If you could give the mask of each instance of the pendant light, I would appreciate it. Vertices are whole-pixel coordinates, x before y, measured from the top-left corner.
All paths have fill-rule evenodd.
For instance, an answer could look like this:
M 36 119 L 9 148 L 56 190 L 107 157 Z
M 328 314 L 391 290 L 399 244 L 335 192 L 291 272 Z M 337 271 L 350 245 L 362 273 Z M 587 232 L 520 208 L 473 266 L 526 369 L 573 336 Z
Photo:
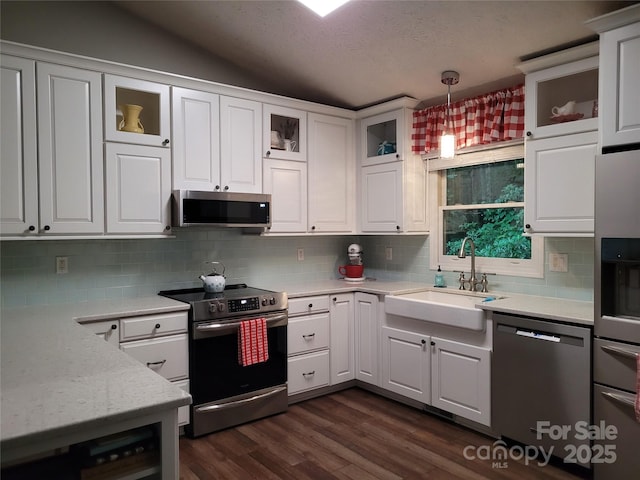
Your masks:
M 441 83 L 448 85 L 447 102 L 447 109 L 444 130 L 440 140 L 440 158 L 454 158 L 455 154 L 455 132 L 451 121 L 450 112 L 451 95 L 450 94 L 451 85 L 455 85 L 459 83 L 459 73 L 455 71 L 443 71 L 441 77 Z

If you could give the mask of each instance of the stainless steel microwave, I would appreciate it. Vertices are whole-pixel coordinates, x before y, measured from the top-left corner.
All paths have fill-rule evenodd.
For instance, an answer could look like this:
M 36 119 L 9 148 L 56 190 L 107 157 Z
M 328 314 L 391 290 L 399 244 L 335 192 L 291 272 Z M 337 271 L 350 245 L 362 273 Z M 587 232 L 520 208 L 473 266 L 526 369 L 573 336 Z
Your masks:
M 261 228 L 268 228 L 271 224 L 270 212 L 271 194 L 238 193 L 230 192 L 218 192 L 183 190 L 173 190 L 172 225 L 176 227 L 203 226 Z

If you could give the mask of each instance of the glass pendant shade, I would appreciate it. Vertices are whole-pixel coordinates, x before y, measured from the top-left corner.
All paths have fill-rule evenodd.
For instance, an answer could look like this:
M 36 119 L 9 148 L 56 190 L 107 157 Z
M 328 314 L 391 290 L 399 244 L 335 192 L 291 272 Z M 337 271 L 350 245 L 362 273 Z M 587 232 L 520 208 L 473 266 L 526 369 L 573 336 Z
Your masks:
M 440 157 L 450 159 L 454 158 L 455 154 L 455 134 L 444 132 L 440 139 Z
M 459 76 L 458 72 L 452 71 L 446 71 L 442 73 L 441 80 L 442 83 L 448 85 L 447 102 L 447 107 L 444 131 L 440 139 L 440 157 L 450 159 L 454 158 L 455 154 L 455 135 L 454 131 L 451 127 L 450 110 L 451 96 L 450 91 L 451 85 L 456 85 L 459 81 Z

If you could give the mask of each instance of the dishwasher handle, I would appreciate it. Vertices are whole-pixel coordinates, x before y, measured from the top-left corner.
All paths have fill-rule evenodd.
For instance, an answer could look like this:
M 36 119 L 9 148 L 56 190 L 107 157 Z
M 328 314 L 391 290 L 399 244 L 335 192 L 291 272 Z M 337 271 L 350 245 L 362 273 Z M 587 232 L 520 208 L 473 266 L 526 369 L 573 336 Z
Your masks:
M 570 345 L 580 347 L 584 347 L 588 340 L 588 339 L 582 336 L 573 335 L 566 333 L 558 333 L 541 329 L 532 328 L 528 326 L 519 326 L 506 323 L 498 323 L 496 326 L 497 333 L 509 335 L 560 344 Z
M 561 340 L 559 336 L 551 335 L 531 330 L 516 329 L 516 335 L 547 341 L 559 343 Z

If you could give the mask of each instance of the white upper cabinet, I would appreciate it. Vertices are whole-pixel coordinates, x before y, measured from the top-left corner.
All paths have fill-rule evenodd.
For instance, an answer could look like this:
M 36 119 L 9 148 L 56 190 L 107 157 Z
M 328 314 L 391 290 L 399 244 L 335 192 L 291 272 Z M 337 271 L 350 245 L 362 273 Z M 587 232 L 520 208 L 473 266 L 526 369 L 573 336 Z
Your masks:
M 35 61 L 0 54 L 1 75 L 0 80 L 0 107 L 1 115 L 0 120 L 2 127 L 0 134 L 0 203 L 1 235 L 12 235 L 36 234 L 38 229 L 38 183 L 35 76 Z
M 220 189 L 220 132 L 219 121 L 220 115 L 219 96 L 215 94 L 176 87 L 172 87 L 173 178 L 173 189 L 213 191 Z
M 398 109 L 393 111 L 383 113 L 370 117 L 366 118 L 361 121 L 361 139 L 362 165 L 372 165 L 382 163 L 386 163 L 404 159 L 407 127 L 407 121 L 408 109 Z
M 2 55 L 2 179 L 1 206 L 3 235 L 58 235 L 102 233 L 104 228 L 101 74 L 91 71 L 39 62 Z
M 102 233 L 104 229 L 103 168 L 101 89 L 101 73 L 43 63 L 37 63 L 38 124 L 40 211 L 40 228 L 47 233 Z
M 307 229 L 307 163 L 274 159 L 264 159 L 263 165 L 264 173 L 264 193 L 271 194 L 272 198 L 271 205 L 271 222 L 270 233 L 304 233 Z
M 307 114 L 305 111 L 279 106 L 263 104 L 263 147 L 264 157 L 288 160 L 299 161 L 303 162 L 307 160 L 307 124 L 306 126 Z
M 170 234 L 171 204 L 171 158 L 169 149 L 139 145 L 106 143 L 106 165 L 107 233 L 116 234 Z
M 597 130 L 598 102 L 598 56 L 586 58 L 527 74 L 525 81 L 526 94 L 525 99 L 525 123 L 528 138 L 533 139 Z
M 404 230 L 403 215 L 403 184 L 404 170 L 402 161 L 392 163 L 362 167 L 361 172 L 362 197 L 361 210 L 362 232 L 400 232 Z
M 155 146 L 170 147 L 170 89 L 168 85 L 125 77 L 106 74 L 104 78 L 105 140 L 110 141 Z
M 619 11 L 592 20 L 587 24 L 600 34 L 600 88 L 601 142 L 603 147 L 640 143 L 640 5 L 634 5 Z
M 353 233 L 355 229 L 355 212 L 356 194 L 354 132 L 352 120 L 313 113 L 308 113 L 309 134 L 308 165 L 308 230 L 313 233 Z
M 262 106 L 259 102 L 231 97 L 221 96 L 220 101 L 220 142 L 221 146 L 220 163 L 220 190 L 250 193 L 262 193 L 262 158 L 261 149 L 262 127 Z

